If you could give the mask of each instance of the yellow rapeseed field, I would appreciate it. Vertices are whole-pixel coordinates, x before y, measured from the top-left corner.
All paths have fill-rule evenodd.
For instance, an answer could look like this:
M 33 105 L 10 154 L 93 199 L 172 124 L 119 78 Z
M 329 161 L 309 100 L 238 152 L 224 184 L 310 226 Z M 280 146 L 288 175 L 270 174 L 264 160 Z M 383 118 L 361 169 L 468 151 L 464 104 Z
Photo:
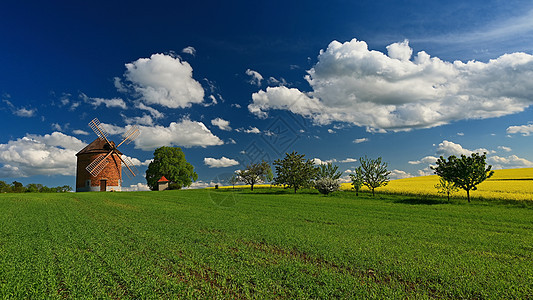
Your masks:
M 494 176 L 477 186 L 478 190 L 470 192 L 472 198 L 484 198 L 508 200 L 533 200 L 533 168 L 522 168 L 516 169 L 495 170 Z M 425 176 L 394 180 L 390 181 L 387 186 L 376 189 L 376 191 L 381 192 L 403 194 L 432 195 L 437 195 L 437 190 L 435 186 L 440 181 L 437 175 Z M 460 190 L 460 191 L 451 195 L 454 197 L 466 197 L 466 191 Z M 340 187 L 346 190 L 351 189 L 351 183 L 345 183 Z

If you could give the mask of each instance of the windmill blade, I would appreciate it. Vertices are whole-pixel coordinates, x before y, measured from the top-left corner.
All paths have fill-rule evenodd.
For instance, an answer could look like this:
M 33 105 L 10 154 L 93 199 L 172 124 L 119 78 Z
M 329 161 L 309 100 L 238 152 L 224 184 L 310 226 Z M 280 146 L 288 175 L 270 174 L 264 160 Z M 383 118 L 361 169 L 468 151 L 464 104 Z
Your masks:
M 119 156 L 119 157 L 126 167 L 129 172 L 126 172 L 126 175 L 130 178 L 134 177 L 136 176 L 136 172 L 138 172 L 138 171 L 135 167 L 131 161 L 127 156 L 123 155 L 121 156 Z
M 111 145 L 110 141 L 107 138 L 108 134 L 109 135 L 100 125 L 99 119 L 95 118 L 93 120 L 88 123 L 90 124 L 88 124 L 95 133 L 100 139 L 104 139 L 107 143 Z
M 139 136 L 140 132 L 137 126 L 132 126 L 127 132 L 122 135 L 123 139 L 123 141 L 116 146 L 117 148 L 125 142 L 128 144 L 132 142 L 134 140 Z
M 114 151 L 110 151 L 107 155 L 102 155 L 98 157 L 86 167 L 86 170 L 93 176 L 97 176 L 105 167 L 109 162 L 107 159 L 113 152 Z

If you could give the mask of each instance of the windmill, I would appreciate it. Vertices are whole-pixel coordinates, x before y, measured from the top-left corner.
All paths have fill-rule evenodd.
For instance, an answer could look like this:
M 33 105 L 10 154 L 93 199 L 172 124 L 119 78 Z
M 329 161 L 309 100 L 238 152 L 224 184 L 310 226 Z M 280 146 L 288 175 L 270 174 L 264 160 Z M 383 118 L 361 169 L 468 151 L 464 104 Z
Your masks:
M 127 132 L 122 135 L 123 140 L 117 145 L 108 139 L 108 134 L 101 126 L 99 120 L 96 118 L 89 122 L 89 126 L 93 131 L 99 137 L 75 155 L 78 157 L 77 167 L 76 188 L 76 192 L 87 191 L 107 191 L 111 190 L 120 191 L 122 180 L 122 167 L 126 167 L 126 174 L 129 178 L 136 176 L 137 171 L 132 162 L 117 149 L 124 143 L 128 144 L 138 137 L 140 133 L 136 126 L 131 127 Z

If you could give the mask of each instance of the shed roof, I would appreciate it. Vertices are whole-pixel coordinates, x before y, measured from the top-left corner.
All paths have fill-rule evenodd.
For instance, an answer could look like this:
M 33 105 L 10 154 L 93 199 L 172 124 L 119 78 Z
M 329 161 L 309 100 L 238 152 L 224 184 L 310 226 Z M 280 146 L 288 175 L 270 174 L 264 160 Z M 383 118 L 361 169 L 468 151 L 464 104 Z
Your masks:
M 158 181 L 159 182 L 169 182 L 169 180 L 164 177 L 166 176 L 162 176 Z

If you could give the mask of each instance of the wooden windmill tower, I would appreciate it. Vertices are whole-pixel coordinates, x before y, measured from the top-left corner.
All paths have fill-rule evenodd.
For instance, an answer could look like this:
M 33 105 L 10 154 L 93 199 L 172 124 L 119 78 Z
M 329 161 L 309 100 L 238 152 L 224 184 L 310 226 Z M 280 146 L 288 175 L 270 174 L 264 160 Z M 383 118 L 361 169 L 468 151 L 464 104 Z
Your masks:
M 122 182 L 122 165 L 127 168 L 126 174 L 130 177 L 135 176 L 137 171 L 130 160 L 126 156 L 122 157 L 122 153 L 117 148 L 125 142 L 128 144 L 139 136 L 139 129 L 135 126 L 122 135 L 123 139 L 117 146 L 113 141 L 107 139 L 108 134 L 100 125 L 100 123 L 96 117 L 88 124 L 99 137 L 76 154 L 77 158 L 76 192 L 93 191 L 120 191 Z

